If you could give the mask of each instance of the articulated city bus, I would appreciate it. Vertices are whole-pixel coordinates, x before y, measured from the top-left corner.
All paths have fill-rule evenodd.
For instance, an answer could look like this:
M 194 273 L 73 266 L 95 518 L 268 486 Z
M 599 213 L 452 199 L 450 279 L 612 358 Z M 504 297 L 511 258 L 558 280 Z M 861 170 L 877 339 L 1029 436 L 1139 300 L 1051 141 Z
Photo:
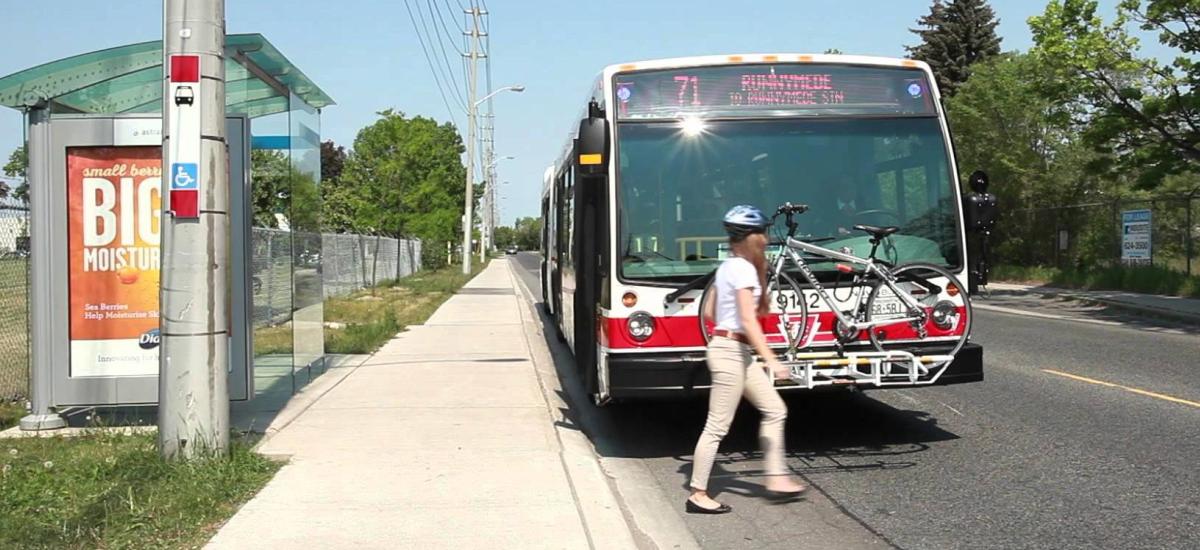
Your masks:
M 893 265 L 917 262 L 933 263 L 966 281 L 968 264 L 962 200 L 948 128 L 929 66 L 918 61 L 858 56 L 775 54 L 691 57 L 614 65 L 605 68 L 581 106 L 583 118 L 544 177 L 541 208 L 543 220 L 541 280 L 544 306 L 575 355 L 586 389 L 600 405 L 614 398 L 677 395 L 706 390 L 710 381 L 704 361 L 706 338 L 698 318 L 704 283 L 729 251 L 721 217 L 732 205 L 753 204 L 770 213 L 783 203 L 805 204 L 809 210 L 797 217 L 800 233 L 825 247 L 863 257 L 873 237 L 855 229 L 856 225 L 895 226 L 899 231 L 882 240 L 879 257 Z M 867 340 L 836 336 L 834 313 L 812 284 L 802 284 L 791 297 L 774 296 L 771 303 L 803 300 L 808 318 L 802 351 L 824 353 L 846 366 L 845 355 L 869 347 Z M 888 384 L 860 376 L 828 377 L 831 382 L 870 387 L 962 383 L 982 380 L 982 348 L 969 342 L 939 368 Z M 865 284 L 854 286 L 845 264 L 812 261 L 812 273 L 841 311 L 866 291 Z M 786 328 L 763 322 L 768 336 Z M 811 387 L 780 382 L 780 390 Z

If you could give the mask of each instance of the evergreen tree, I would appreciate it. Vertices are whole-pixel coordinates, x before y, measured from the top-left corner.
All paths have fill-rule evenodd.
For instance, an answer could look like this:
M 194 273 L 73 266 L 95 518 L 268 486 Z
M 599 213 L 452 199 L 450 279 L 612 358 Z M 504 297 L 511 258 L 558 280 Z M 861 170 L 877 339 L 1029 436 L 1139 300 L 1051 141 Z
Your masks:
M 910 30 L 921 38 L 921 44 L 906 47 L 911 58 L 928 62 L 933 69 L 939 88 L 944 96 L 951 96 L 970 75 L 970 66 L 999 54 L 1001 41 L 995 30 L 999 22 L 993 10 L 985 0 L 950 0 L 944 3 L 940 0 L 934 0 L 929 13 L 918 20 L 919 28 Z

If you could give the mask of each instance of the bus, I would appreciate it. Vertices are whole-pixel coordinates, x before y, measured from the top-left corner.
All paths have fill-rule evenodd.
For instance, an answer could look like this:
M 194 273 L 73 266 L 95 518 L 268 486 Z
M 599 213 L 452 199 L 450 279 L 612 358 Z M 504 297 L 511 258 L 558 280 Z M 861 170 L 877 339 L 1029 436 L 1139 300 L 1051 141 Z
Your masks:
M 900 228 L 881 248 L 880 258 L 896 265 L 916 261 L 934 263 L 967 281 L 967 231 L 956 163 L 945 115 L 929 65 L 915 60 L 839 55 L 759 54 L 689 57 L 610 65 L 594 81 L 557 160 L 545 170 L 541 198 L 542 233 L 541 290 L 545 310 L 575 357 L 586 390 L 598 405 L 614 399 L 692 394 L 705 391 L 710 383 L 704 355 L 706 342 L 698 317 L 703 283 L 729 251 L 721 217 L 734 204 L 753 204 L 770 214 L 782 203 L 806 204 L 810 210 L 797 218 L 804 235 L 822 238 L 823 246 L 864 255 L 870 237 L 853 228 L 861 223 Z M 963 383 L 983 380 L 982 347 L 969 340 L 951 361 L 932 372 L 921 372 L 888 387 Z M 834 338 L 831 309 L 824 312 L 811 283 L 798 287 L 812 320 L 804 351 L 828 352 L 837 358 L 869 344 Z M 840 305 L 866 290 L 853 286 L 843 267 L 827 262 L 811 264 L 817 279 Z M 867 379 L 841 381 L 866 389 L 884 386 Z M 780 391 L 800 391 L 812 387 L 780 381 Z M 770 340 L 772 324 L 763 323 Z

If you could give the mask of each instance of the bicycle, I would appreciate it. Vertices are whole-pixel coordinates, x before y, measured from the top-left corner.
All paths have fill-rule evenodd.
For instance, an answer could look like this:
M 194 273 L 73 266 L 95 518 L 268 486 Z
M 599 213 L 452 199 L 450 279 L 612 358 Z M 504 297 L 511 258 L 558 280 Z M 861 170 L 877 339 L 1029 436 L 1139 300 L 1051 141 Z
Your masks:
M 963 286 L 956 276 L 940 266 L 926 263 L 910 263 L 894 267 L 889 262 L 876 258 L 878 247 L 901 228 L 894 226 L 855 225 L 855 229 L 870 234 L 871 252 L 866 258 L 855 256 L 846 249 L 839 251 L 815 245 L 833 238 L 800 240 L 796 238 L 797 224 L 794 217 L 809 210 L 807 205 L 786 203 L 778 208 L 772 218 L 772 227 L 782 215 L 788 228 L 785 239 L 771 243 L 782 248 L 768 268 L 767 289 L 771 310 L 770 320 L 777 321 L 783 342 L 767 340 L 774 349 L 783 349 L 784 360 L 800 359 L 797 352 L 807 337 L 809 300 L 814 300 L 813 307 L 823 304 L 835 317 L 834 333 L 840 353 L 846 346 L 861 345 L 863 333 L 878 353 L 897 352 L 897 345 L 910 345 L 910 349 L 927 344 L 938 344 L 950 350 L 939 356 L 952 358 L 964 345 L 969 335 L 972 317 L 970 302 Z M 814 274 L 808 262 L 799 252 L 805 252 L 823 260 L 836 261 L 838 272 L 854 275 L 851 281 L 850 310 L 843 311 Z M 711 322 L 704 317 L 705 307 L 716 293 L 711 280 L 701 295 L 699 323 L 706 342 L 711 339 Z M 807 298 L 790 272 L 798 272 L 815 292 Z M 909 357 L 915 357 L 907 352 L 900 352 Z M 863 266 L 857 271 L 852 265 Z

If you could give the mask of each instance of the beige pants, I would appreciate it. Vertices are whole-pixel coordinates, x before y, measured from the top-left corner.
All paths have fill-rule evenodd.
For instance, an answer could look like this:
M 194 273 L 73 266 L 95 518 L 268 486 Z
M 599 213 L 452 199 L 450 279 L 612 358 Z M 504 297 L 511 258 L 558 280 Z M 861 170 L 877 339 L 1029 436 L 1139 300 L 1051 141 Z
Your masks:
M 775 388 L 772 380 L 761 366 L 754 363 L 750 347 L 728 338 L 714 337 L 707 348 L 707 362 L 712 380 L 707 421 L 695 449 L 691 487 L 697 490 L 707 490 L 707 484 L 719 445 L 728 430 L 740 401 L 743 396 L 761 412 L 762 418 L 759 434 L 765 459 L 765 474 L 770 475 L 787 474 L 784 459 L 784 428 L 787 412 L 786 406 Z

